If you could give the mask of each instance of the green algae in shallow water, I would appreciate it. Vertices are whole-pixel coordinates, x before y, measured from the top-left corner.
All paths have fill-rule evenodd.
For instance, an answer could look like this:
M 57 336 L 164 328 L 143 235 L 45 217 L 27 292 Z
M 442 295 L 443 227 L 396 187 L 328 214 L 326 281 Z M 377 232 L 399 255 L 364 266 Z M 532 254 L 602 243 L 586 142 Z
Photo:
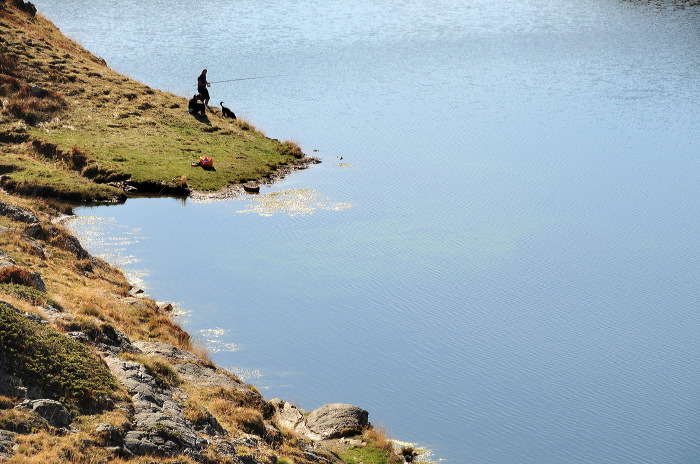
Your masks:
M 264 216 L 271 216 L 275 214 L 286 214 L 290 216 L 303 215 L 308 215 L 320 210 L 334 211 L 338 211 L 350 208 L 352 204 L 340 202 L 333 202 L 329 197 L 322 197 L 318 191 L 308 188 L 299 188 L 286 190 L 264 194 L 252 197 L 253 203 L 247 206 L 245 209 L 236 211 L 242 213 L 254 213 Z

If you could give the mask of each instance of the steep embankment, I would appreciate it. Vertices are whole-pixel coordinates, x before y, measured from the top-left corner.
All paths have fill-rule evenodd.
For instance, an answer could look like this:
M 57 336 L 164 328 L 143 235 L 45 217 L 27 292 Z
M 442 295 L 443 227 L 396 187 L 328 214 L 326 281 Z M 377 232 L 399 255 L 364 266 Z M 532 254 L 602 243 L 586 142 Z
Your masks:
M 400 462 L 387 440 L 367 423 L 367 412 L 349 405 L 327 405 L 307 415 L 283 400 L 266 401 L 256 389 L 214 365 L 171 318 L 169 305 L 160 306 L 132 289 L 120 271 L 92 256 L 55 220 L 71 210 L 62 200 L 111 201 L 125 198 L 125 188 L 187 193 L 189 189 L 216 190 L 232 182 L 260 179 L 282 166 L 306 161 L 297 146 L 268 139 L 244 122 L 227 120 L 211 112 L 208 120 L 196 119 L 187 113 L 185 99 L 150 88 L 111 71 L 102 61 L 68 39 L 23 0 L 0 0 L 0 177 L 4 192 L 0 193 L 0 459 L 25 463 L 122 463 L 126 462 L 231 463 L 342 463 L 331 450 L 339 450 L 346 462 Z M 192 167 L 200 152 L 215 157 L 215 171 Z

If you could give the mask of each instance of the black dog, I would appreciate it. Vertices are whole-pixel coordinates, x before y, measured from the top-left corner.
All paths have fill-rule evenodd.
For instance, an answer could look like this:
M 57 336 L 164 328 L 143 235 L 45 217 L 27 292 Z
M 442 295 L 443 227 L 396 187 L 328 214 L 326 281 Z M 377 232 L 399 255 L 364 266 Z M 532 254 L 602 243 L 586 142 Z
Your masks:
M 221 107 L 222 109 L 222 113 L 224 117 L 229 117 L 235 120 L 236 118 L 235 114 L 228 108 L 224 106 L 223 107 L 223 102 L 220 102 Z

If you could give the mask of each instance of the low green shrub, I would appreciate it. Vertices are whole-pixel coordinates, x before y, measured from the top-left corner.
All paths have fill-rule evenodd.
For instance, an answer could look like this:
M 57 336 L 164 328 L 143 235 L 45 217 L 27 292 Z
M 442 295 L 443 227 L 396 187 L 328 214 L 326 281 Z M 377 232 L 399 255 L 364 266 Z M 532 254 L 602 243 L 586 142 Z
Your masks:
M 0 351 L 4 356 L 9 373 L 22 379 L 25 384 L 38 386 L 45 394 L 62 402 L 74 412 L 78 411 L 89 412 L 105 409 L 105 399 L 113 396 L 117 386 L 116 382 L 105 363 L 87 347 L 47 326 L 29 320 L 8 303 L 0 302 Z
M 0 293 L 9 294 L 21 299 L 29 302 L 35 306 L 43 306 L 52 302 L 49 297 L 45 293 L 30 287 L 24 285 L 5 283 L 0 283 Z

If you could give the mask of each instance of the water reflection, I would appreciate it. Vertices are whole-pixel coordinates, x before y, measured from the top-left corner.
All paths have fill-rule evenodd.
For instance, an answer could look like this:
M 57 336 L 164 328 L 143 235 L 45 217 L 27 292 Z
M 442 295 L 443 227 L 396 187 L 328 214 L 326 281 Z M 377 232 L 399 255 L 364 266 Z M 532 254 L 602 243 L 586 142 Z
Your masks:
M 304 215 L 308 215 L 320 210 L 331 211 L 339 211 L 350 208 L 352 204 L 343 202 L 335 202 L 329 197 L 323 196 L 316 190 L 309 188 L 297 188 L 268 193 L 246 198 L 246 200 L 251 200 L 244 208 L 237 211 L 239 213 L 253 213 L 262 216 L 272 216 L 275 214 L 283 214 L 291 216 Z

